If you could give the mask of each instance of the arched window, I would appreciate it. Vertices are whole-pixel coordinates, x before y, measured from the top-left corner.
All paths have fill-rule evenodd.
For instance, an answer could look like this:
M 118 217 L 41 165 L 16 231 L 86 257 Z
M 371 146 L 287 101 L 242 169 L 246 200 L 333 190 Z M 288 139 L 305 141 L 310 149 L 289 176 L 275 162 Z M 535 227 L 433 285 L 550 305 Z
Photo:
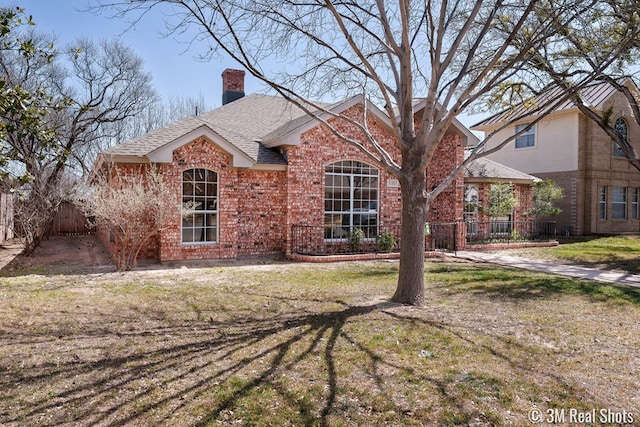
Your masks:
M 182 221 L 182 243 L 215 243 L 218 239 L 218 178 L 217 173 L 206 169 L 190 169 L 184 171 L 182 175 L 182 197 L 183 209 L 185 210 Z
M 628 141 L 628 127 L 626 122 L 623 118 L 618 118 L 615 123 L 614 128 L 617 133 L 621 136 L 624 141 Z M 613 153 L 614 157 L 620 158 L 624 158 L 625 156 L 619 144 L 614 142 L 614 149 Z
M 367 238 L 372 238 L 376 236 L 378 223 L 378 200 L 379 174 L 378 169 L 368 164 L 357 161 L 341 161 L 325 166 L 325 207 L 324 211 L 325 235 L 326 239 L 337 239 L 346 238 L 355 227 L 363 230 Z

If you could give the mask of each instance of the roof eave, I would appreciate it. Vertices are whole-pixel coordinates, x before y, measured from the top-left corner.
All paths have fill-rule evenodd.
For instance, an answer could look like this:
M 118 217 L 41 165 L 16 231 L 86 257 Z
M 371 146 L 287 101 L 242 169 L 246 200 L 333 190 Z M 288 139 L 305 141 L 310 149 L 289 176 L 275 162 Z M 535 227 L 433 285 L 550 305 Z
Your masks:
M 536 182 L 540 181 L 540 179 L 535 177 L 529 178 L 507 178 L 485 177 L 466 177 L 465 175 L 464 180 L 465 183 L 505 183 L 525 185 L 532 185 Z
M 197 128 L 152 151 L 146 155 L 151 162 L 158 163 L 173 163 L 173 152 L 179 148 L 199 138 L 204 137 L 212 142 L 221 149 L 231 156 L 231 166 L 239 168 L 250 168 L 257 164 L 255 160 L 222 137 L 206 125 L 202 125 Z
M 291 130 L 284 135 L 270 140 L 261 141 L 264 146 L 268 148 L 273 148 L 283 146 L 296 146 L 300 144 L 300 136 L 304 133 L 312 129 L 335 116 L 333 114 L 339 114 L 358 104 L 364 104 L 365 99 L 363 95 L 356 95 L 331 107 L 327 112 L 323 112 L 317 116 L 308 116 L 311 118 L 303 124 Z M 391 129 L 391 123 L 388 117 L 372 103 L 367 102 L 367 110 L 372 113 L 375 120 Z

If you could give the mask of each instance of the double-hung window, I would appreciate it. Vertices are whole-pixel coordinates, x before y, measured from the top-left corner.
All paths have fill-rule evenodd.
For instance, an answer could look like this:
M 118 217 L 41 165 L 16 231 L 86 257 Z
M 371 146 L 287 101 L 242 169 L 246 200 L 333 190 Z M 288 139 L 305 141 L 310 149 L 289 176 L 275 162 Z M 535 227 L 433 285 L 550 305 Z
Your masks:
M 182 243 L 216 243 L 218 240 L 218 176 L 215 172 L 205 169 L 190 169 L 184 171 L 182 175 L 182 199 L 183 207 L 182 230 Z
M 515 144 L 515 149 L 534 147 L 535 145 L 535 125 L 531 125 L 531 127 L 523 133 L 516 137 Z M 515 126 L 515 130 L 516 134 L 522 131 L 531 124 L 527 123 L 525 124 L 520 124 Z
M 474 184 L 467 184 L 464 188 L 464 217 L 467 227 L 467 233 L 471 235 L 477 234 L 478 230 L 478 185 Z
M 599 219 L 601 220 L 605 220 L 607 216 L 607 194 L 606 187 L 602 186 L 604 187 L 600 187 L 599 192 Z
M 611 187 L 611 195 L 612 199 L 611 212 L 611 219 L 627 219 L 627 191 L 626 187 Z
M 636 220 L 640 219 L 640 215 L 639 207 L 640 209 L 639 200 L 639 189 L 636 187 L 631 190 L 632 194 L 631 201 L 631 219 Z
M 326 166 L 325 171 L 324 225 L 326 239 L 344 239 L 356 228 L 361 228 L 367 238 L 373 238 L 377 235 L 378 217 L 379 172 L 374 166 L 358 161 L 340 161 Z

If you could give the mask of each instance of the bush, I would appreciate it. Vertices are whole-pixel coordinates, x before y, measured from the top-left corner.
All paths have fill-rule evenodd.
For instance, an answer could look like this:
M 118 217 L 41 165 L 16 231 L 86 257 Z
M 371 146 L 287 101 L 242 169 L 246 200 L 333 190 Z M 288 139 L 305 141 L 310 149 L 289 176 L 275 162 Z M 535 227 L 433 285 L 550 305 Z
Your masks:
M 391 252 L 395 245 L 395 237 L 393 233 L 388 231 L 380 232 L 376 238 L 376 242 L 378 250 L 384 252 Z
M 181 212 L 181 206 L 174 191 L 156 167 L 133 167 L 127 168 L 110 166 L 94 181 L 92 194 L 83 204 L 84 211 L 95 218 L 95 224 L 104 227 L 114 238 L 115 251 L 114 262 L 118 270 L 129 270 L 135 267 L 140 250 L 151 238 L 168 225 L 169 220 Z
M 352 252 L 358 252 L 361 250 L 362 244 L 365 238 L 365 232 L 360 228 L 354 228 L 349 235 L 349 242 L 350 248 Z

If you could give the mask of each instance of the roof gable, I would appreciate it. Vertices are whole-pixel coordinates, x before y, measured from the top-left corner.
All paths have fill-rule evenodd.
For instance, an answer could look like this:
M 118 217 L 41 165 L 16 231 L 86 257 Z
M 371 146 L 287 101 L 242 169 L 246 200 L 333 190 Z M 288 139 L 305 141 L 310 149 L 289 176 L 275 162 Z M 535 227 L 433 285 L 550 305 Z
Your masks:
M 359 95 L 334 104 L 319 104 L 315 114 L 309 114 L 283 97 L 267 95 L 251 94 L 201 115 L 188 117 L 106 150 L 101 155 L 116 162 L 139 163 L 172 163 L 172 154 L 174 150 L 200 137 L 205 137 L 231 156 L 231 163 L 233 167 L 248 168 L 264 165 L 265 167 L 286 166 L 287 162 L 278 147 L 299 145 L 301 134 L 319 125 L 321 120 L 329 120 L 334 114 L 339 114 L 358 104 L 366 105 L 369 117 L 391 130 L 391 122 L 388 116 L 372 103 L 366 103 L 364 96 Z M 478 140 L 464 125 L 456 120 L 452 126 L 454 132 L 460 133 L 468 142 Z M 416 108 L 420 108 L 419 100 Z
M 260 141 L 264 135 L 296 119 L 305 116 L 304 112 L 280 97 L 253 94 L 242 98 L 199 116 L 192 116 L 175 122 L 134 139 L 106 150 L 101 154 L 117 159 L 129 158 L 131 162 L 138 157 L 142 161 L 171 162 L 170 152 L 200 136 L 206 137 L 232 156 L 232 165 L 239 167 L 249 167 L 254 164 L 266 164 L 285 165 L 286 161 L 278 150 L 263 146 Z
M 332 104 L 318 104 L 322 109 L 316 109 L 312 116 L 307 114 L 287 123 L 266 135 L 263 140 L 264 145 L 268 147 L 275 147 L 283 145 L 292 146 L 300 145 L 300 136 L 305 132 L 319 125 L 323 121 L 327 121 L 335 115 L 339 114 L 356 105 L 361 104 L 365 105 L 365 98 L 361 95 L 356 95 L 346 100 Z M 367 112 L 373 116 L 374 120 L 384 124 L 388 128 L 392 127 L 388 117 L 372 103 L 367 103 Z

